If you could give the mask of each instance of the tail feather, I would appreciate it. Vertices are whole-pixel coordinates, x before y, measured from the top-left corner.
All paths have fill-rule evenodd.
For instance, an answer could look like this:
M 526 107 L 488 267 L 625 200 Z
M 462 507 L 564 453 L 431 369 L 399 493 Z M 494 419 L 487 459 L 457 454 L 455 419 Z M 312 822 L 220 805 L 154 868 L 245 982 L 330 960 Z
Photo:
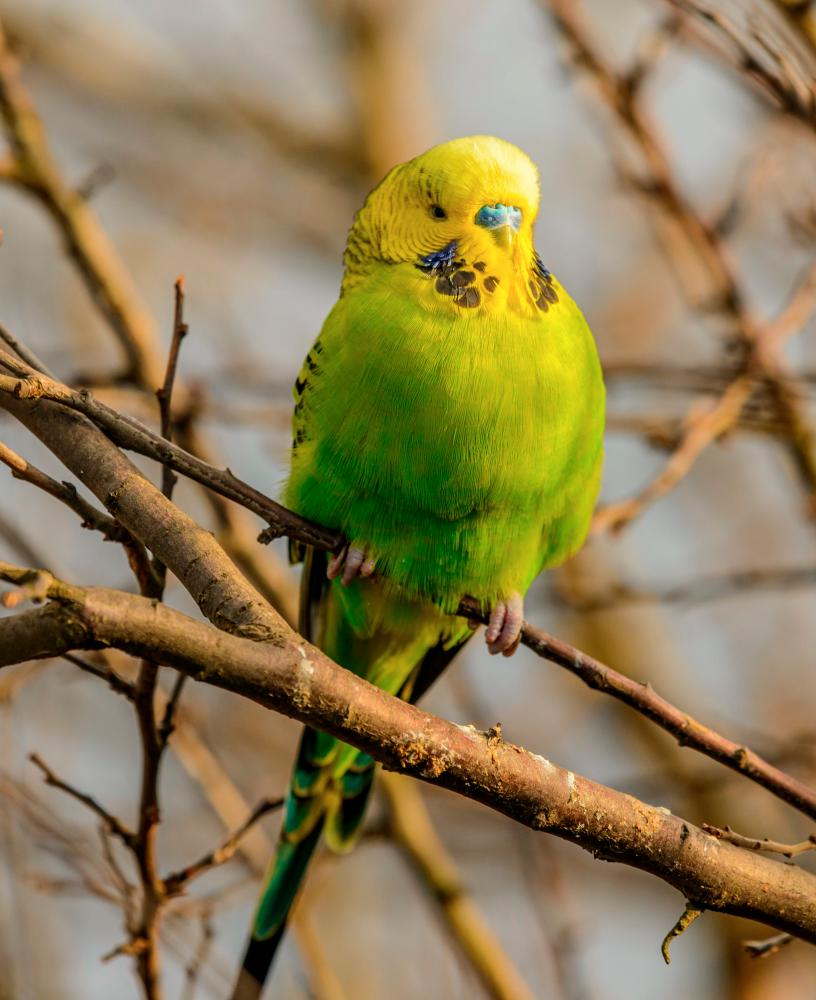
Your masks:
M 337 784 L 339 793 L 337 801 L 328 813 L 325 829 L 326 842 L 330 849 L 338 853 L 345 853 L 352 849 L 359 838 L 366 807 L 371 792 L 376 767 L 375 760 L 365 753 L 358 753 Z
M 292 787 L 287 798 L 280 838 L 281 846 L 297 844 L 308 836 L 318 824 L 323 821 L 325 809 L 323 798 L 323 789 L 322 785 L 314 793 L 300 794 Z
M 285 924 L 272 937 L 262 940 L 250 937 L 238 978 L 230 1000 L 259 1000 L 270 968 L 285 931 Z
M 334 738 L 306 726 L 303 731 L 291 782 L 292 793 L 299 797 L 314 796 L 323 791 L 331 775 L 329 767 L 336 759 L 341 745 Z
M 287 919 L 308 863 L 320 837 L 322 825 L 322 820 L 315 824 L 308 836 L 296 843 L 281 843 L 269 871 L 231 1000 L 258 1000 L 271 966 L 285 933 Z
M 359 836 L 376 769 L 374 758 L 328 735 L 306 727 L 303 732 L 283 820 L 277 853 L 266 878 L 233 1000 L 257 1000 L 285 931 L 287 919 L 309 862 L 322 833 L 331 850 L 344 853 L 353 847 Z M 440 614 L 401 604 L 367 580 L 343 589 L 326 581 L 326 555 L 306 548 L 301 594 L 300 630 L 304 637 L 319 644 L 327 654 L 392 694 L 411 701 L 424 692 L 471 634 L 463 624 L 454 631 L 445 632 L 445 620 Z
M 320 816 L 306 836 L 294 842 L 285 840 L 280 844 L 270 868 L 255 917 L 252 934 L 253 939 L 260 940 L 270 939 L 283 928 L 308 864 L 321 834 L 324 816 Z

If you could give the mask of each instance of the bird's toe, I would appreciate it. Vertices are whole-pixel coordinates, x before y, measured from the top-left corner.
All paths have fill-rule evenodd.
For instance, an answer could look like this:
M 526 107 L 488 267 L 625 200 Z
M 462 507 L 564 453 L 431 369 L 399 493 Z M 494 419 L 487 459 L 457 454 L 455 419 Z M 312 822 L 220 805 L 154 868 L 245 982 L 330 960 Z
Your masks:
M 339 577 L 343 585 L 347 587 L 357 576 L 369 577 L 373 574 L 375 567 L 375 560 L 367 554 L 365 550 L 355 546 L 346 546 L 341 551 L 330 559 L 327 568 L 327 576 L 331 581 Z
M 505 601 L 498 601 L 492 609 L 485 637 L 489 652 L 493 655 L 501 653 L 505 656 L 511 656 L 518 647 L 520 641 L 523 622 L 523 600 L 519 594 L 515 593 Z

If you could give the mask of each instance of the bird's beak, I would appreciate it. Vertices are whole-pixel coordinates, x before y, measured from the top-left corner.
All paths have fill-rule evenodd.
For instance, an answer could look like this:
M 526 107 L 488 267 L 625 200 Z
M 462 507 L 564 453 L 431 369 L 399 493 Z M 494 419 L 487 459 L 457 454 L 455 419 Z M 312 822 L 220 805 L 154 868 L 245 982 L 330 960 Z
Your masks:
M 517 232 L 511 225 L 507 224 L 496 228 L 491 229 L 490 233 L 497 245 L 505 251 L 509 252 L 513 246 Z
M 494 205 L 485 205 L 476 213 L 475 220 L 476 224 L 488 230 L 498 246 L 508 252 L 512 247 L 522 221 L 522 210 L 516 207 L 498 203 Z

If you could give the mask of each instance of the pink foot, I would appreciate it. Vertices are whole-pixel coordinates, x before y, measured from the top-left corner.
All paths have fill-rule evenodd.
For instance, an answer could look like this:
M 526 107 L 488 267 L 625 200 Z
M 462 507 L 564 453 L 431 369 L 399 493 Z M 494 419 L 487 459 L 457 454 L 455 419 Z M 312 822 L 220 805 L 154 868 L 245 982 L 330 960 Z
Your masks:
M 501 652 L 505 657 L 513 655 L 519 645 L 524 617 L 523 612 L 523 599 L 518 593 L 514 593 L 505 601 L 498 601 L 491 611 L 485 637 L 489 652 L 493 655 Z
M 368 556 L 365 550 L 355 547 L 345 546 L 340 553 L 330 559 L 327 570 L 327 576 L 331 580 L 341 576 L 341 583 L 345 586 L 352 582 L 357 576 L 370 577 L 374 572 L 376 563 L 373 557 Z

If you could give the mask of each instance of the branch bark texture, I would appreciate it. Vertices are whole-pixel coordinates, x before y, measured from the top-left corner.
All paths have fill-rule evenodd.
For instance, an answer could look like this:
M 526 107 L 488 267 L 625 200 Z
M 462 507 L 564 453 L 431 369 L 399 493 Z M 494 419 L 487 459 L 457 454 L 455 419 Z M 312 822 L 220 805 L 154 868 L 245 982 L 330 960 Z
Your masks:
M 816 944 L 816 875 L 719 840 L 675 815 L 566 770 L 497 736 L 448 722 L 390 696 L 337 665 L 305 641 L 280 635 L 262 644 L 222 632 L 149 599 L 101 588 L 82 588 L 54 581 L 48 589 L 52 602 L 42 608 L 0 622 L 0 666 L 32 656 L 32 643 L 20 643 L 21 631 L 37 634 L 37 655 L 58 655 L 72 649 L 114 646 L 135 655 L 171 665 L 202 682 L 210 683 L 328 732 L 371 754 L 383 765 L 470 797 L 529 827 L 565 838 L 603 858 L 645 870 L 674 886 L 697 907 L 751 918 Z

